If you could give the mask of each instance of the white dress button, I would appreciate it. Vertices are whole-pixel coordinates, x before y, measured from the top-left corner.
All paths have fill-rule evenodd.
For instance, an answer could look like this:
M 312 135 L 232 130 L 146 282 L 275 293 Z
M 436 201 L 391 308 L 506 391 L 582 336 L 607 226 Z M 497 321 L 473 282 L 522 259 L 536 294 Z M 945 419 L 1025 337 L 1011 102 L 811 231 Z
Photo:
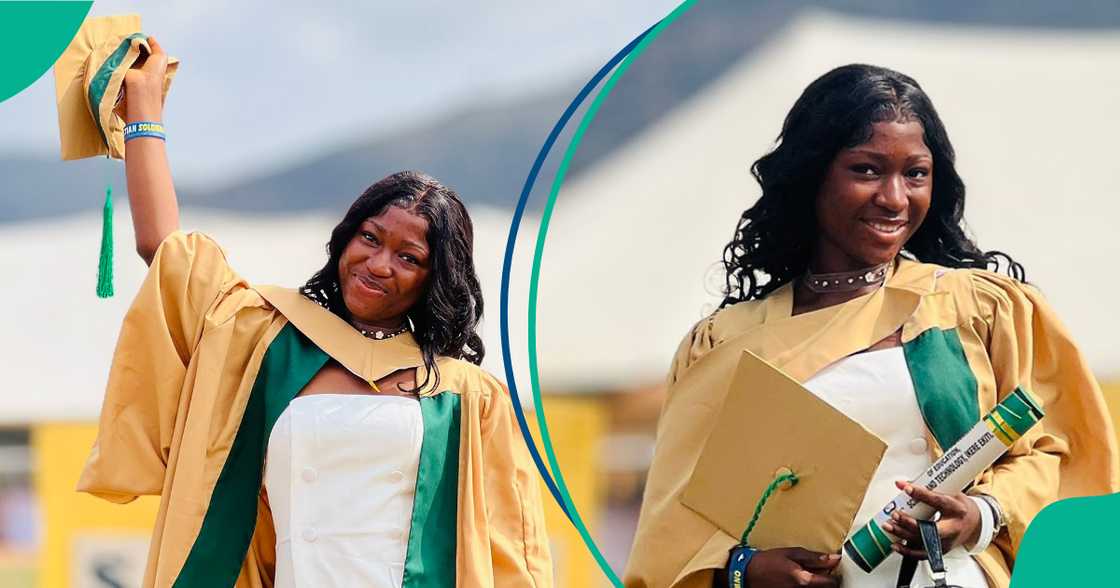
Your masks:
M 395 484 L 399 483 L 404 481 L 404 473 L 398 470 L 391 472 L 389 477 L 391 482 Z
M 928 442 L 923 438 L 915 438 L 910 442 L 909 446 L 912 453 L 920 455 L 921 454 L 926 454 L 929 448 Z
M 315 469 L 311 467 L 304 467 L 301 473 L 301 476 L 304 481 L 309 483 L 314 482 L 317 478 L 317 473 Z
M 315 542 L 317 538 L 317 531 L 313 528 L 309 527 L 302 530 L 302 537 L 305 541 L 310 542 Z

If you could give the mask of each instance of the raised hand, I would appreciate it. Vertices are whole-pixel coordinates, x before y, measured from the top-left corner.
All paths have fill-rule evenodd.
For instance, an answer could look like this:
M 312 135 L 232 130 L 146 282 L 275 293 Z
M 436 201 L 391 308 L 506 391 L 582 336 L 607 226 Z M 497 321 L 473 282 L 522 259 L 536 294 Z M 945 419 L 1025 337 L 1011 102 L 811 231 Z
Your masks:
M 125 97 L 122 106 L 126 122 L 145 121 L 154 121 L 158 122 L 162 120 L 164 80 L 168 63 L 168 56 L 154 37 L 149 36 L 148 41 L 151 52 L 147 56 L 143 56 L 125 73 L 124 86 Z

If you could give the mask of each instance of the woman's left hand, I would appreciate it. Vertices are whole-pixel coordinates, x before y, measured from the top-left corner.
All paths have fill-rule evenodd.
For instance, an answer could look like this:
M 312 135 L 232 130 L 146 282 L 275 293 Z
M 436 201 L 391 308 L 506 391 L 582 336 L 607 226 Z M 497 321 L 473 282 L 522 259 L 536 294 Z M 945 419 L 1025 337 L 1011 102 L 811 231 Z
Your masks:
M 927 490 L 909 483 L 900 481 L 895 484 L 913 498 L 934 508 L 941 515 L 936 524 L 943 545 L 943 552 L 947 552 L 960 545 L 973 545 L 978 538 L 981 522 L 980 512 L 976 503 L 963 493 L 945 494 Z M 902 555 L 918 559 L 926 559 L 927 555 L 922 543 L 916 520 L 911 516 L 895 511 L 891 516 L 892 520 L 884 525 L 884 530 L 896 536 L 899 540 L 892 544 L 892 549 Z

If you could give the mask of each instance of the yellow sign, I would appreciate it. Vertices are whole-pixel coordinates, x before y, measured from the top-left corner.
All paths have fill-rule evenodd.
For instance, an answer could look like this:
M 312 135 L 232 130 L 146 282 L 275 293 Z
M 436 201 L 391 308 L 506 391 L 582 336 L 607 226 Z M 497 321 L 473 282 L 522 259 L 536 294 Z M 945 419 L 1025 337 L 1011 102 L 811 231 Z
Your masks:
M 34 426 L 32 433 L 34 483 L 43 516 L 43 544 L 39 559 L 38 588 L 133 588 L 141 585 L 150 534 L 158 507 L 158 497 L 143 497 L 127 505 L 115 504 L 75 491 L 77 480 L 96 435 L 96 426 L 91 424 L 43 424 Z

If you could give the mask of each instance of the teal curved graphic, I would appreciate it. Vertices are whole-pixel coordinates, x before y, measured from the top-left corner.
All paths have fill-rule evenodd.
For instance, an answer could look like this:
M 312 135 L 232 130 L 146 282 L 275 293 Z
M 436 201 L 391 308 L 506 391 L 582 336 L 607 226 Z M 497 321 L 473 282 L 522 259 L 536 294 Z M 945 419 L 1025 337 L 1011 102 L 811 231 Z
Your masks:
M 1 1 L 0 6 L 0 56 L 0 103 L 17 94 L 40 78 L 55 62 L 76 34 L 92 5 L 92 1 Z
M 631 65 L 660 33 L 695 4 L 695 0 L 689 0 L 683 3 L 649 32 L 622 63 L 604 85 L 584 115 L 566 150 L 555 177 L 543 211 L 532 263 L 528 304 L 528 341 L 530 382 L 541 439 L 549 464 L 571 520 L 600 567 L 614 585 L 621 587 L 622 583 L 617 573 L 611 569 L 587 528 L 572 500 L 556 457 L 548 427 L 545 406 L 541 397 L 537 352 L 537 306 L 541 265 L 549 224 L 559 191 L 571 162 L 587 129 L 595 117 L 602 103 Z
M 1116 556 L 1117 541 L 1115 523 L 1120 520 L 1120 493 L 1103 496 L 1072 498 L 1059 501 L 1048 506 L 1039 513 L 1031 523 L 1019 548 L 1011 581 L 1011 588 L 1050 588 L 1058 586 L 1111 586 L 1120 585 L 1111 564 Z

